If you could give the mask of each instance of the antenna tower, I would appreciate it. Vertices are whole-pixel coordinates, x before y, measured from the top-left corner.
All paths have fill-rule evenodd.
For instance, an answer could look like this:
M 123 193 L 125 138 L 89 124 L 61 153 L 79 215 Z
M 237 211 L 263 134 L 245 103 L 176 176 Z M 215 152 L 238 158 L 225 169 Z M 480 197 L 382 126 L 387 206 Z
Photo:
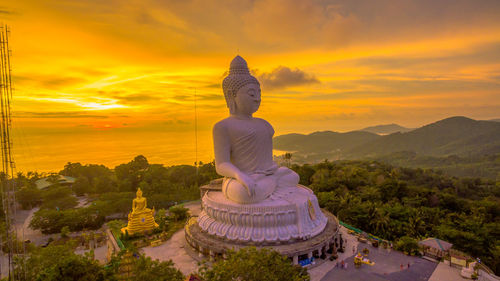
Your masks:
M 199 166 L 198 157 L 198 130 L 197 109 L 197 96 L 196 87 L 194 90 L 194 101 L 195 125 L 195 157 L 196 177 L 196 186 L 198 186 L 198 175 L 199 171 L 198 170 Z
M 12 225 L 12 221 L 16 211 L 15 202 L 14 172 L 15 166 L 12 155 L 11 126 L 12 126 L 11 103 L 13 90 L 12 85 L 11 72 L 12 72 L 10 59 L 11 53 L 8 40 L 10 32 L 8 26 L 0 26 L 0 105 L 1 109 L 0 132 L 0 140 L 2 164 L 1 177 L 1 191 L 2 207 L 4 215 L 6 233 L 5 237 L 7 241 L 3 242 L 7 246 L 8 264 L 8 269 L 4 269 L 0 267 L 0 270 L 8 270 L 8 280 L 13 280 L 15 279 L 12 273 L 13 267 L 13 255 L 18 252 L 16 248 L 18 243 L 13 243 L 17 240 L 16 229 Z M 3 247 L 0 247 L 2 261 L 3 259 Z

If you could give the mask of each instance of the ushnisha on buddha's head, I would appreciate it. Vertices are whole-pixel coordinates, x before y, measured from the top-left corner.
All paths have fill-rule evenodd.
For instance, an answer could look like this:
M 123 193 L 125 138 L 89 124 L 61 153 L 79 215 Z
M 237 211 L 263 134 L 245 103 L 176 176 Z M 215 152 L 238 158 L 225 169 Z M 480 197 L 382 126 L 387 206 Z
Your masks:
M 231 62 L 228 76 L 223 81 L 222 86 L 226 102 L 231 115 L 243 117 L 251 117 L 259 108 L 261 100 L 261 93 L 260 84 L 256 78 L 250 74 L 246 61 L 242 57 L 238 55 Z

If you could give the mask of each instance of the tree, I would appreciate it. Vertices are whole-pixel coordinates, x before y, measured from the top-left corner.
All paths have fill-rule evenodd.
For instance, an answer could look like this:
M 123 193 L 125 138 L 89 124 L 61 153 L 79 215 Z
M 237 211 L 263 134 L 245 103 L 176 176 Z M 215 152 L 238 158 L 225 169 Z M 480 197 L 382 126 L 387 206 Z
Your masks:
M 31 209 L 34 207 L 38 205 L 42 202 L 42 192 L 35 187 L 36 188 L 26 187 L 25 187 L 20 189 L 20 190 L 16 192 L 16 198 L 17 200 L 21 205 L 24 210 Z
M 61 228 L 61 238 L 67 238 L 69 233 L 70 233 L 70 230 L 68 226 L 65 226 Z
M 64 169 L 58 173 L 62 174 L 60 175 L 64 175 L 74 177 L 79 177 L 82 173 L 83 168 L 81 164 L 79 163 L 74 163 L 68 162 L 64 167 Z
M 171 214 L 172 219 L 175 221 L 181 221 L 186 219 L 189 215 L 189 209 L 186 208 L 181 205 L 175 205 L 177 206 L 172 206 L 169 210 L 169 211 Z
M 16 280 L 29 281 L 35 280 L 46 281 L 67 280 L 98 281 L 107 281 L 116 280 L 111 272 L 106 271 L 97 261 L 93 260 L 88 256 L 81 256 L 73 253 L 71 245 L 60 245 L 56 246 L 50 245 L 45 248 L 35 248 L 29 255 L 24 257 L 20 255 L 15 258 L 14 263 L 14 272 Z
M 115 167 L 115 173 L 118 180 L 118 184 L 119 190 L 124 191 L 131 191 L 136 189 L 144 176 L 145 171 L 149 168 L 149 164 L 147 160 L 144 156 L 140 155 L 135 157 L 132 161 L 126 164 L 122 164 Z
M 422 213 L 418 211 L 417 212 L 413 212 L 408 221 L 407 233 L 412 237 L 417 238 L 421 237 L 424 233 L 425 229 L 425 223 L 422 219 Z
M 375 232 L 380 235 L 381 234 L 385 236 L 386 236 L 385 233 L 390 221 L 390 220 L 385 211 L 382 209 L 377 208 L 375 217 L 373 219 L 373 223 Z
M 242 248 L 239 252 L 229 251 L 227 259 L 215 262 L 211 268 L 204 264 L 198 271 L 203 280 L 208 281 L 222 281 L 231 280 L 254 281 L 259 281 L 263 280 L 270 281 L 305 281 L 310 279 L 306 269 L 299 266 L 292 265 L 290 260 L 277 252 L 269 249 L 264 248 L 259 250 L 254 247 Z
M 178 269 L 174 267 L 174 263 L 170 260 L 162 262 L 157 260 L 153 260 L 149 257 L 146 257 L 142 254 L 135 262 L 133 271 L 135 276 L 131 280 L 138 281 L 148 280 L 155 281 L 180 281 L 184 280 L 184 276 Z
M 85 208 L 62 210 L 58 211 L 56 210 L 42 209 L 36 212 L 35 213 L 30 223 L 30 227 L 33 229 L 40 229 L 43 234 L 59 233 L 64 226 L 68 226 L 71 231 L 79 231 L 85 229 L 98 229 L 104 222 L 104 217 L 91 207 Z
M 55 196 L 54 197 L 44 196 L 44 198 L 43 202 L 41 206 L 41 209 L 52 209 L 61 210 L 74 208 L 78 204 L 78 200 L 73 195 L 69 195 L 65 196 Z M 56 189 L 61 190 L 66 190 L 70 192 L 71 194 L 71 191 L 66 187 L 61 187 Z M 49 192 L 52 193 L 52 191 Z
M 89 193 L 92 191 L 92 187 L 87 177 L 81 176 L 75 180 L 75 181 L 72 186 L 73 190 L 77 196 L 81 196 L 85 194 L 85 193 Z
M 292 153 L 286 152 L 283 156 L 283 158 L 287 167 L 290 167 L 291 165 Z
M 410 255 L 418 255 L 419 253 L 419 249 L 418 242 L 414 239 L 410 237 L 406 236 L 403 236 L 397 241 L 396 246 L 396 250 L 402 251 L 405 252 Z

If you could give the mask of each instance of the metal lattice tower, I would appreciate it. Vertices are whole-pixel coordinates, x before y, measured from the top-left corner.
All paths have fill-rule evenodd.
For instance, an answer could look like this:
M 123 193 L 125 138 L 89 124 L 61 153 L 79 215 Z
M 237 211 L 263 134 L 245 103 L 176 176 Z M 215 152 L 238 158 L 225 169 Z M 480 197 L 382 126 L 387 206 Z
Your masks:
M 0 268 L 0 270 L 8 270 L 8 279 L 13 281 L 14 277 L 12 273 L 13 255 L 18 252 L 17 245 L 18 247 L 16 231 L 12 226 L 12 221 L 16 211 L 15 202 L 14 170 L 15 166 L 12 155 L 11 126 L 12 126 L 11 103 L 13 92 L 11 74 L 12 70 L 10 61 L 11 53 L 8 40 L 10 31 L 7 26 L 0 26 L 0 104 L 1 108 L 0 133 L 1 156 L 2 160 L 1 181 L 2 208 L 4 213 L 6 233 L 5 237 L 7 241 L 1 241 L 7 246 L 8 264 L 8 269 Z

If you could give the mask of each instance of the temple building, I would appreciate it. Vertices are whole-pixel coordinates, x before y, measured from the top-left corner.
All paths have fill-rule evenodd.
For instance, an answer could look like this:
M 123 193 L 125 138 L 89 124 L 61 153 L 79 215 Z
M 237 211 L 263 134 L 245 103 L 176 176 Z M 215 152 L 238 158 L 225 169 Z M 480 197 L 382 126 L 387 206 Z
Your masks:
M 274 129 L 267 121 L 253 116 L 260 106 L 261 100 L 260 82 L 250 74 L 246 61 L 237 55 L 231 62 L 228 76 L 224 79 L 222 86 L 230 116 L 216 123 L 213 129 L 215 164 L 217 173 L 224 177 L 202 187 L 202 210 L 199 216 L 188 221 L 185 228 L 186 239 L 189 245 L 197 251 L 200 256 L 212 259 L 225 256 L 227 250 L 236 250 L 248 246 L 264 247 L 271 248 L 288 257 L 295 264 L 308 265 L 316 258 L 334 254 L 339 246 L 339 225 L 337 219 L 331 214 L 319 208 L 317 199 L 312 190 L 305 186 L 299 184 L 299 176 L 293 171 L 285 167 L 280 167 L 273 161 L 272 144 Z
M 145 197 L 142 197 L 142 192 L 140 188 L 136 192 L 136 197 L 133 201 L 132 206 L 132 211 L 128 215 L 128 223 L 127 227 L 122 228 L 121 231 L 123 234 L 127 233 L 131 235 L 139 233 L 144 233 L 151 232 L 153 229 L 158 227 L 158 225 L 154 219 L 154 208 L 152 209 L 147 208 L 147 201 Z

